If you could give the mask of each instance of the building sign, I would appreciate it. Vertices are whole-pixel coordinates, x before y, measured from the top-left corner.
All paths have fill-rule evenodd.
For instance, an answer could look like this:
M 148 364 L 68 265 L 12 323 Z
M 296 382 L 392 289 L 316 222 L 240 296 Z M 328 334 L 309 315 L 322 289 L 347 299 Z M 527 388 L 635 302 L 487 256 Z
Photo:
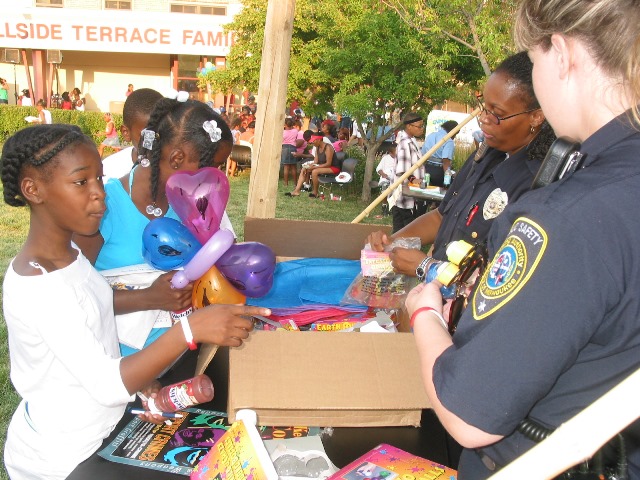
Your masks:
M 0 48 L 51 49 L 81 51 L 97 51 L 131 53 L 152 53 L 227 56 L 234 39 L 232 32 L 224 33 L 223 25 L 231 21 L 232 17 L 205 15 L 114 10 L 90 10 L 39 8 L 29 8 L 17 12 L 5 11 L 0 19 Z

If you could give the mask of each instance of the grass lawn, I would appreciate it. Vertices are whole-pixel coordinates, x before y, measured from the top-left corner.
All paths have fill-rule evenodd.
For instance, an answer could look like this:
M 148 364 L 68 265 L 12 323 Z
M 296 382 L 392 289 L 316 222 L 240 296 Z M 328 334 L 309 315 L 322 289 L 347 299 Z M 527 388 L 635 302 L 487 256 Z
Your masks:
M 342 201 L 336 201 L 313 199 L 304 194 L 296 198 L 285 197 L 284 193 L 293 190 L 292 186 L 284 187 L 280 181 L 278 192 L 276 218 L 350 222 L 368 206 L 359 199 L 360 191 L 347 193 L 336 190 L 337 194 L 342 196 Z M 4 274 L 10 261 L 20 248 L 24 241 L 28 231 L 29 213 L 27 208 L 17 208 L 9 207 L 0 199 L 0 285 L 4 280 Z M 9 379 L 9 360 L 6 325 L 0 311 L 0 452 L 4 452 L 4 443 L 8 424 L 19 399 L 13 388 Z M 246 212 L 249 187 L 249 171 L 245 170 L 237 177 L 230 179 L 230 197 L 227 210 L 239 240 L 243 239 L 243 222 Z M 361 223 L 391 224 L 390 216 L 376 218 L 380 213 L 380 207 L 376 207 L 375 211 Z M 0 471 L 0 480 L 9 479 L 3 467 Z M 3 190 L 0 185 L 0 197 Z

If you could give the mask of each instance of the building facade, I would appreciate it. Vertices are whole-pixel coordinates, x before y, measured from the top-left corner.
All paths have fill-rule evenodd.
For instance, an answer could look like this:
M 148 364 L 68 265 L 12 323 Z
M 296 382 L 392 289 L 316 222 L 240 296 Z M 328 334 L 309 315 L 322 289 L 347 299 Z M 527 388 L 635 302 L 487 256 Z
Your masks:
M 125 99 L 128 85 L 133 84 L 135 88 L 149 87 L 164 93 L 171 88 L 189 91 L 195 99 L 215 101 L 216 106 L 224 105 L 225 99 L 220 93 L 210 98 L 197 88 L 197 72 L 210 62 L 217 68 L 225 68 L 227 55 L 233 42 L 233 32 L 224 33 L 224 27 L 243 8 L 239 0 L 12 0 L 12 8 L 5 7 L 0 18 L 0 75 L 9 85 L 9 104 L 17 104 L 23 89 L 29 90 L 35 103 L 39 98 L 54 104 L 58 95 L 77 87 L 82 93 L 88 110 L 120 112 Z

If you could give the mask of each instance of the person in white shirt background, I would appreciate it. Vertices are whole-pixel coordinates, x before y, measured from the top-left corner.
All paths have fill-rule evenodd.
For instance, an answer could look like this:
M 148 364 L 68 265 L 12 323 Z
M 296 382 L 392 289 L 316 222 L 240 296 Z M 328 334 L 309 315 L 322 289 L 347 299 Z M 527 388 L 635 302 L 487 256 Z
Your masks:
M 390 147 L 388 153 L 384 154 L 381 159 L 376 168 L 376 172 L 379 174 L 378 188 L 385 188 L 389 186 L 394 172 L 396 157 L 397 144 L 393 142 Z

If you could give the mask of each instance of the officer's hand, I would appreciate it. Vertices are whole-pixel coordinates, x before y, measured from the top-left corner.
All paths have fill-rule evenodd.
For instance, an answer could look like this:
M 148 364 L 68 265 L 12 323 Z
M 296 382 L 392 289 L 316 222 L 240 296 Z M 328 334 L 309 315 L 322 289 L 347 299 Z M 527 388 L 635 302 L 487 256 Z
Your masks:
M 384 248 L 391 243 L 390 239 L 388 237 L 384 232 L 380 231 L 375 231 L 370 234 L 367 238 L 367 242 L 371 247 L 372 250 L 377 251 L 384 251 Z
M 438 312 L 442 312 L 442 296 L 440 292 L 440 288 L 442 285 L 437 280 L 429 283 L 421 283 L 410 291 L 405 302 L 409 316 L 411 316 L 418 308 L 425 307 L 429 307 L 433 308 Z
M 414 277 L 416 276 L 416 269 L 422 260 L 427 256 L 420 250 L 395 247 L 390 254 L 390 259 L 395 272 L 408 275 Z

